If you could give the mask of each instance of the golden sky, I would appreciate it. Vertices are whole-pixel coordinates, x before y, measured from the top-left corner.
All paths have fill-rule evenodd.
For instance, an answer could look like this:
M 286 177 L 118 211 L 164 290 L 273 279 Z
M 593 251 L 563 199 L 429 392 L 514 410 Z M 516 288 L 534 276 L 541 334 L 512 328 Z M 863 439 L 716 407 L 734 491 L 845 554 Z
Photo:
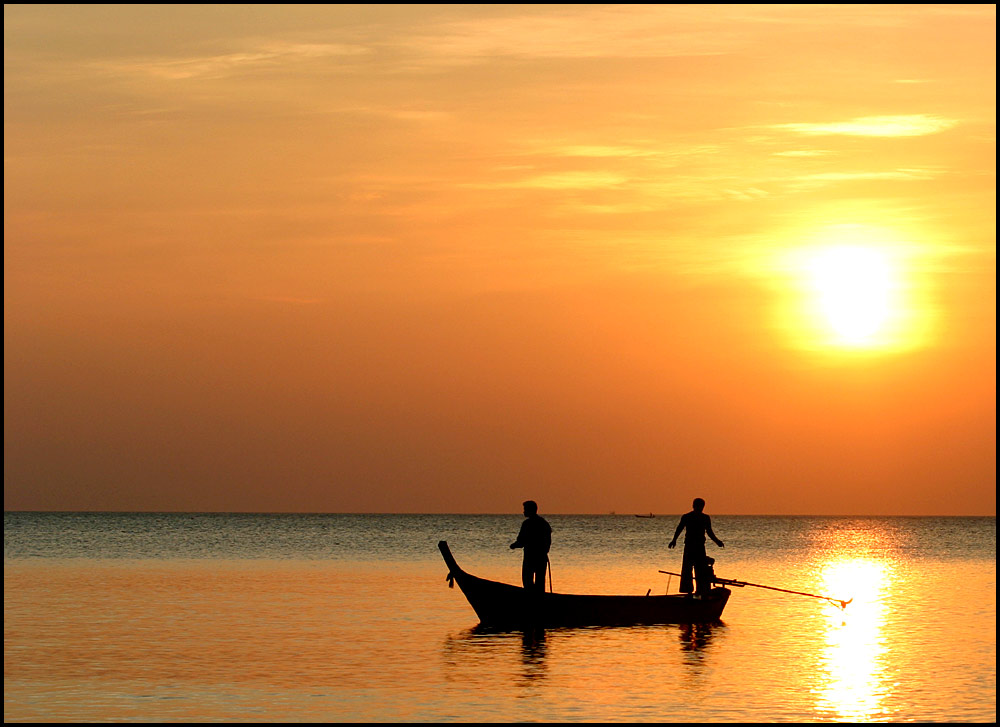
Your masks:
M 542 513 L 682 512 L 700 495 L 711 512 L 739 514 L 995 514 L 996 150 L 996 5 L 218 5 L 4 5 L 4 509 L 385 512 L 519 512 L 522 499 L 537 499 Z

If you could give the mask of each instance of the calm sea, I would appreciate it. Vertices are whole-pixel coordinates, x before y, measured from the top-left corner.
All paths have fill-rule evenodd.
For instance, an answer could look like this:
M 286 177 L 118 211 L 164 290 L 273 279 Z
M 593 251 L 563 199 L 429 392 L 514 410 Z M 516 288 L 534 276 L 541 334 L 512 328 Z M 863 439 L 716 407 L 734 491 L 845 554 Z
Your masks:
M 712 517 L 725 549 L 709 546 L 719 576 L 854 601 L 844 610 L 821 599 L 750 587 L 735 589 L 719 625 L 555 629 L 536 634 L 484 632 L 458 588 L 449 590 L 436 542 L 447 539 L 459 564 L 476 575 L 518 583 L 520 553 L 509 550 L 522 516 L 4 513 L 4 721 L 565 722 L 996 721 L 996 518 Z M 681 552 L 667 549 L 677 516 L 548 516 L 554 531 L 551 580 L 558 592 L 645 594 L 677 591 L 677 580 L 657 572 L 678 568 Z

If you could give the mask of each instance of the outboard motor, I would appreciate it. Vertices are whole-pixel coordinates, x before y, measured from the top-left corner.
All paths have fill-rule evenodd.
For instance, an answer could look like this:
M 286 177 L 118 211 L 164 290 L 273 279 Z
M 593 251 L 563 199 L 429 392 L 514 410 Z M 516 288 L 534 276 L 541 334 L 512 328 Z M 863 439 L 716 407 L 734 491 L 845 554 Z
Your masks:
M 703 594 L 709 592 L 716 580 L 714 570 L 715 559 L 706 556 L 701 565 L 695 567 L 695 578 L 697 586 L 697 592 Z

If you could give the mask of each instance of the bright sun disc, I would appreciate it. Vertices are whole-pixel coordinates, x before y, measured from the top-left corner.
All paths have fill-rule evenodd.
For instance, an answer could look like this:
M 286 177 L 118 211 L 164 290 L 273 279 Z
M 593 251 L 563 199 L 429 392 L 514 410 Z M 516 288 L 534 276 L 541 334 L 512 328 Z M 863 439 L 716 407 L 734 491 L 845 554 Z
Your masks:
M 809 283 L 820 319 L 825 322 L 835 342 L 845 346 L 864 346 L 872 344 L 885 328 L 893 312 L 894 296 L 898 286 L 890 260 L 886 254 L 874 248 L 851 246 L 838 246 L 818 250 L 807 262 Z
M 775 261 L 782 289 L 776 310 L 776 322 L 794 347 L 853 359 L 905 351 L 927 345 L 933 333 L 934 309 L 929 298 L 930 287 L 927 275 L 930 245 L 919 234 L 860 224 L 836 224 L 809 232 L 797 231 L 795 242 L 784 249 Z

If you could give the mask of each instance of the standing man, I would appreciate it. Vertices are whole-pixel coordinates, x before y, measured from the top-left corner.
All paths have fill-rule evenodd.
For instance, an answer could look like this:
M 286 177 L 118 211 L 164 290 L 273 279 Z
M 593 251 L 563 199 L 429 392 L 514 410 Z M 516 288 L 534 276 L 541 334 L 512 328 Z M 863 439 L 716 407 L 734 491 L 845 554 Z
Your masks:
M 533 500 L 523 502 L 523 513 L 525 517 L 516 540 L 510 545 L 510 549 L 523 548 L 522 582 L 525 590 L 545 593 L 545 576 L 551 542 L 551 528 L 545 519 L 537 514 L 537 505 Z
M 710 572 L 707 568 L 707 557 L 705 549 L 705 541 L 706 533 L 720 548 L 724 546 L 723 542 L 717 538 L 711 527 L 710 517 L 704 513 L 705 502 L 701 497 L 693 500 L 693 510 L 682 516 L 668 548 L 674 548 L 678 537 L 682 530 L 686 530 L 679 591 L 689 593 L 695 590 L 692 581 L 692 573 L 697 581 L 697 594 L 703 594 L 709 591 L 712 584 Z

